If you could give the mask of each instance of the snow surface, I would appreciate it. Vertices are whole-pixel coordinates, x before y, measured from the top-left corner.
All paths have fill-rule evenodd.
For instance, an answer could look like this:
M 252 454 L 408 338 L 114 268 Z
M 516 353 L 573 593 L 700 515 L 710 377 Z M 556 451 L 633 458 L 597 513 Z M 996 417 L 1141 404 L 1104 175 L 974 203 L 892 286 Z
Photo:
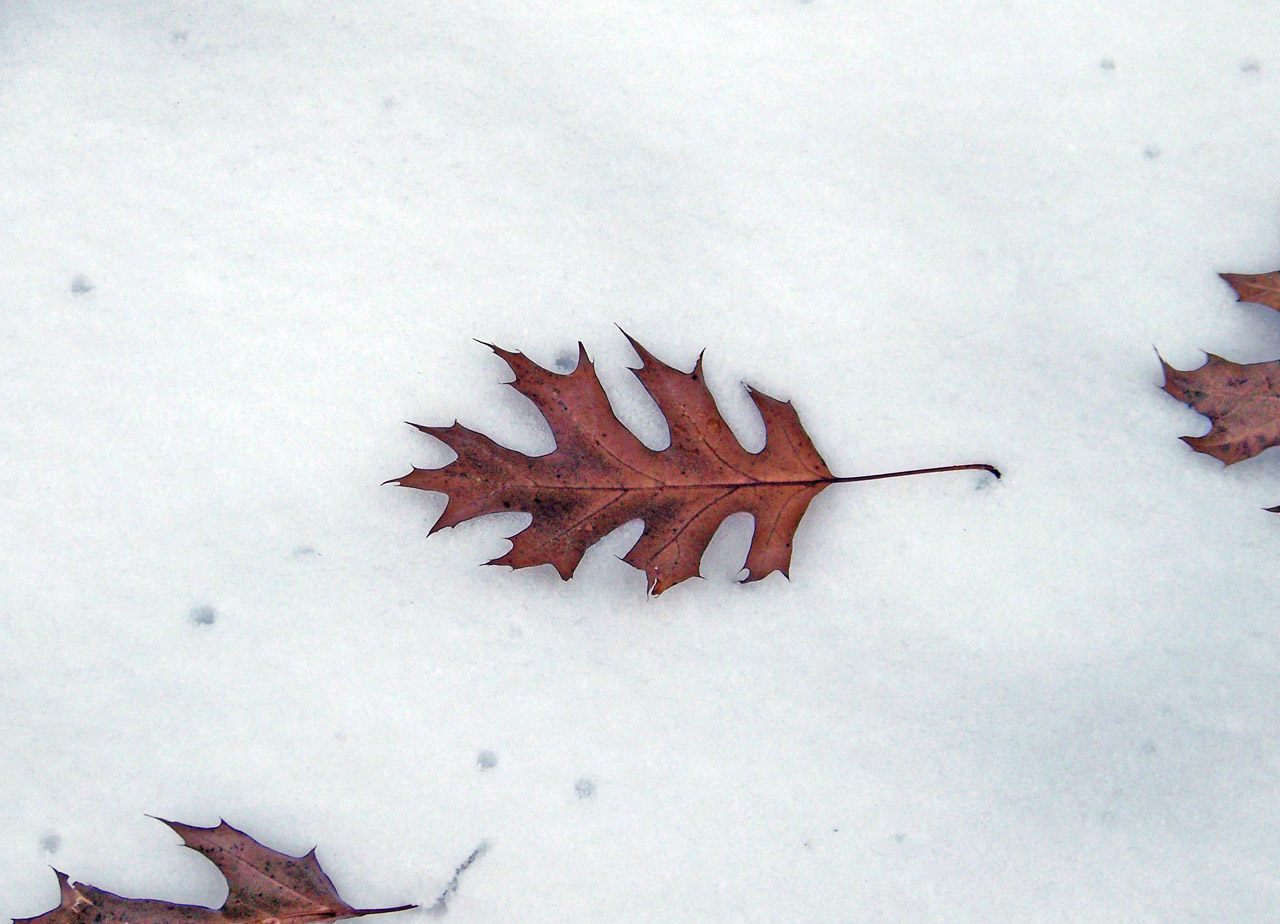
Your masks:
M 39 914 L 57 903 L 51 866 L 122 894 L 218 905 L 221 877 L 146 813 L 206 825 L 223 817 L 277 849 L 318 854 L 345 897 L 356 905 L 433 904 L 467 855 L 488 843 L 447 899 L 451 922 L 1260 922 L 1280 920 L 1280 517 L 1280 452 L 1227 469 L 1176 441 L 1206 422 L 1162 393 L 1155 348 L 1182 369 L 1200 364 L 1202 347 L 1244 362 L 1280 356 L 1275 312 L 1239 304 L 1214 274 L 1280 266 L 1280 6 L 1255 0 L 900 3 L 812 0 L 124 3 L 0 3 L 0 743 L 0 919 Z M 1007 472 L 1001 484 L 970 472 L 827 489 L 800 528 L 792 577 L 735 587 L 751 524 L 736 516 L 708 551 L 702 580 L 646 600 L 643 575 L 616 560 L 639 533 L 634 523 L 592 550 L 571 583 L 544 569 L 481 568 L 523 521 L 496 517 L 423 538 L 442 501 L 380 483 L 450 455 L 401 423 L 463 421 L 530 452 L 551 448 L 549 432 L 474 336 L 561 364 L 583 339 L 625 419 L 656 446 L 665 428 L 624 368 L 636 360 L 614 324 L 685 369 L 705 346 L 708 377 L 732 423 L 754 447 L 763 438 L 740 381 L 793 401 L 831 468 L 841 474 L 989 460 Z

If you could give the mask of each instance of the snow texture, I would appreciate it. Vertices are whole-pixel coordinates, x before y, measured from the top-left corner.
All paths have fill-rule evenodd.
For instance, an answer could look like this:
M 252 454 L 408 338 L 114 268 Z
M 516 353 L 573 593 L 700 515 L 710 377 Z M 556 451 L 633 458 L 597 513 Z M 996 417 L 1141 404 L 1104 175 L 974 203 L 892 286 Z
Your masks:
M 1280 356 L 1280 318 L 1235 302 L 1217 271 L 1262 272 L 1280 266 L 1280 6 L 1247 0 L 903 3 L 821 0 L 115 3 L 0 4 L 0 728 L 0 919 L 43 913 L 58 900 L 50 865 L 122 894 L 218 905 L 218 874 L 146 813 L 208 826 L 221 816 L 277 850 L 318 853 L 345 898 L 357 906 L 446 902 L 449 921 L 768 923 L 1280 921 L 1280 517 L 1280 452 L 1226 469 L 1176 440 L 1208 425 L 1162 393 L 1154 348 L 1185 369 L 1207 349 L 1243 362 Z M 684 369 L 707 346 L 707 376 L 733 426 L 754 447 L 763 436 L 740 382 L 792 401 L 838 475 L 977 461 L 998 464 L 1003 483 L 971 472 L 828 488 L 800 528 L 792 577 L 735 587 L 751 526 L 736 516 L 715 539 L 698 580 L 646 600 L 643 575 L 619 562 L 639 526 L 611 535 L 565 584 L 550 570 L 481 568 L 523 520 L 496 516 L 424 539 L 442 500 L 380 483 L 450 456 L 401 422 L 464 422 L 529 452 L 551 449 L 549 432 L 474 336 L 564 369 L 584 340 L 623 418 L 655 446 L 665 428 L 624 367 L 636 361 L 614 324 Z M 478 842 L 490 847 L 447 889 Z

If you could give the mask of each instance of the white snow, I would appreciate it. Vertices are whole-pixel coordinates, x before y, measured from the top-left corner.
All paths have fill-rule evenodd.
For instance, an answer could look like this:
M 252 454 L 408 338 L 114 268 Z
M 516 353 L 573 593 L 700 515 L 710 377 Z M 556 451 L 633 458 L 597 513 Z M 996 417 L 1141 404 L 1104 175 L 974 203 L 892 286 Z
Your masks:
M 1226 469 L 1176 440 L 1207 423 L 1162 393 L 1155 348 L 1181 369 L 1199 365 L 1204 348 L 1242 362 L 1280 357 L 1280 318 L 1236 301 L 1215 273 L 1280 266 L 1280 6 L 1248 0 L 901 3 L 818 0 L 125 3 L 10 1 L 0 18 L 0 919 L 38 915 L 58 901 L 51 865 L 118 894 L 218 905 L 221 877 L 149 814 L 205 825 L 223 817 L 278 850 L 318 853 L 345 898 L 358 905 L 433 904 L 466 856 L 488 842 L 448 900 L 448 920 L 463 922 L 1280 922 L 1280 517 L 1280 452 Z M 634 523 L 593 550 L 569 584 L 549 569 L 482 568 L 523 520 L 492 517 L 424 538 L 442 500 L 380 483 L 450 455 L 401 422 L 464 422 L 529 452 L 551 449 L 550 433 L 477 338 L 560 363 L 584 340 L 624 419 L 657 446 L 665 428 L 624 367 L 636 361 L 615 323 L 683 369 L 706 347 L 707 374 L 731 423 L 754 448 L 764 436 L 740 382 L 793 401 L 830 468 L 843 475 L 973 461 L 1000 465 L 1000 484 L 973 472 L 830 488 L 818 499 L 798 534 L 792 577 L 736 587 L 751 522 L 736 516 L 710 548 L 700 580 L 646 600 L 643 575 L 616 560 L 639 533 Z

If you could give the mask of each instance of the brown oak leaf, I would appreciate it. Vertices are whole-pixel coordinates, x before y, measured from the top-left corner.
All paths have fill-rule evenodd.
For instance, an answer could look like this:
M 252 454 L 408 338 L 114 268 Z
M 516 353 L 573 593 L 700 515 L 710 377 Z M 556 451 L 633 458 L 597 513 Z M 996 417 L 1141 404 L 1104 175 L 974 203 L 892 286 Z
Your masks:
M 775 570 L 788 575 L 795 532 L 811 501 L 829 484 L 962 469 L 981 469 L 1000 476 L 991 465 L 965 465 L 847 478 L 833 476 L 806 433 L 793 406 L 747 387 L 765 423 L 766 444 L 758 454 L 744 450 L 721 416 L 704 380 L 701 355 L 691 372 L 680 371 L 660 361 L 628 336 L 643 365 L 634 371 L 667 419 L 671 444 L 664 450 L 650 450 L 614 416 L 607 396 L 581 343 L 576 369 L 564 375 L 540 367 L 521 354 L 488 344 L 516 373 L 512 386 L 531 400 L 546 419 L 557 442 L 554 452 L 534 458 L 511 450 L 460 424 L 445 427 L 413 425 L 456 451 L 459 459 L 438 469 L 417 469 L 388 483 L 447 494 L 449 502 L 430 532 L 490 513 L 519 510 L 533 515 L 530 526 L 513 537 L 511 551 L 488 563 L 519 568 L 551 563 L 564 580 L 570 577 L 588 548 L 616 528 L 634 519 L 644 520 L 645 531 L 623 560 L 645 571 L 649 590 L 655 595 L 697 574 L 701 557 L 720 523 L 732 513 L 749 512 L 756 523 L 746 561 L 747 581 L 759 580 Z
M 415 904 L 375 909 L 355 909 L 340 898 L 338 892 L 317 861 L 314 850 L 297 858 L 267 848 L 224 822 L 210 829 L 162 820 L 182 837 L 185 845 L 205 855 L 225 877 L 229 891 L 224 905 L 219 909 L 154 900 L 125 898 L 82 883 L 72 883 L 67 875 L 55 869 L 61 892 L 60 906 L 33 918 L 15 919 L 14 924 L 310 924 L 416 908 Z
M 1185 436 L 1180 438 L 1197 451 L 1211 455 L 1229 465 L 1251 458 L 1271 446 L 1280 445 L 1280 361 L 1238 364 L 1208 353 L 1206 363 L 1194 370 L 1184 371 L 1175 369 L 1161 359 L 1165 377 L 1164 391 L 1211 419 L 1212 425 L 1208 433 L 1199 437 Z
M 1280 311 L 1280 271 L 1261 274 L 1249 275 L 1226 273 L 1219 275 L 1236 291 L 1239 301 L 1260 304 Z
M 1228 466 L 1250 458 L 1273 446 L 1280 445 L 1280 361 L 1238 364 L 1212 354 L 1206 354 L 1207 360 L 1200 368 L 1185 371 L 1176 369 L 1160 358 L 1165 377 L 1164 391 L 1210 419 L 1211 428 L 1204 436 L 1180 438 L 1196 451 L 1212 455 Z M 1241 301 L 1255 303 L 1280 310 L 1280 271 L 1255 275 L 1221 274 L 1221 278 L 1231 285 Z M 1272 512 L 1280 512 L 1278 507 L 1265 508 Z

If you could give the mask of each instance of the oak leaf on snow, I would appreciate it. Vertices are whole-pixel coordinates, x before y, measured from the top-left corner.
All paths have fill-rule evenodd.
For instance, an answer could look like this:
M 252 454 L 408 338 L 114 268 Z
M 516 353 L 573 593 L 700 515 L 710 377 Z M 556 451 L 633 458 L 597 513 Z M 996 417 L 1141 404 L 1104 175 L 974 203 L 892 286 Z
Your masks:
M 412 909 L 415 905 L 358 910 L 344 901 L 318 863 L 314 850 L 301 857 L 292 857 L 261 845 L 251 837 L 223 822 L 215 827 L 203 828 L 160 819 L 182 837 L 185 845 L 209 858 L 228 883 L 228 897 L 220 909 L 155 900 L 126 898 L 71 879 L 55 869 L 60 888 L 60 904 L 40 916 L 15 920 L 13 924 L 310 924 Z
M 1212 428 L 1202 436 L 1185 436 L 1181 439 L 1195 450 L 1215 457 L 1227 465 L 1238 463 L 1280 443 L 1280 361 L 1239 364 L 1208 353 L 1206 362 L 1200 368 L 1185 371 L 1175 369 L 1161 358 L 1165 379 L 1163 390 L 1210 419 Z M 1240 301 L 1257 303 L 1280 311 L 1280 272 L 1253 275 L 1221 274 L 1236 292 Z M 1280 512 L 1279 507 L 1266 508 L 1272 512 Z
M 576 368 L 565 375 L 540 367 L 523 355 L 487 343 L 514 371 L 513 388 L 531 400 L 547 420 L 556 442 L 555 451 L 536 458 L 517 452 L 457 423 L 446 427 L 412 425 L 454 449 L 459 459 L 437 469 L 417 469 L 388 483 L 447 494 L 448 503 L 430 532 L 490 513 L 520 511 L 533 515 L 530 526 L 513 537 L 510 551 L 489 563 L 520 568 L 549 563 L 567 580 L 591 545 L 630 520 L 644 520 L 644 533 L 622 560 L 645 571 L 649 590 L 655 595 L 697 574 L 701 557 L 720 523 L 732 513 L 750 512 L 756 524 L 746 560 L 747 581 L 759 580 L 775 570 L 788 575 L 795 532 L 811 501 L 828 485 L 939 471 L 981 469 L 1000 476 L 991 465 L 964 465 L 846 478 L 834 477 L 812 443 L 792 405 L 747 387 L 764 421 L 767 442 L 761 452 L 749 453 L 738 441 L 719 412 L 704 379 L 701 355 L 692 370 L 684 373 L 660 361 L 625 333 L 642 362 L 633 371 L 666 417 L 671 444 L 661 451 L 648 448 L 614 416 L 607 396 L 581 343 Z

